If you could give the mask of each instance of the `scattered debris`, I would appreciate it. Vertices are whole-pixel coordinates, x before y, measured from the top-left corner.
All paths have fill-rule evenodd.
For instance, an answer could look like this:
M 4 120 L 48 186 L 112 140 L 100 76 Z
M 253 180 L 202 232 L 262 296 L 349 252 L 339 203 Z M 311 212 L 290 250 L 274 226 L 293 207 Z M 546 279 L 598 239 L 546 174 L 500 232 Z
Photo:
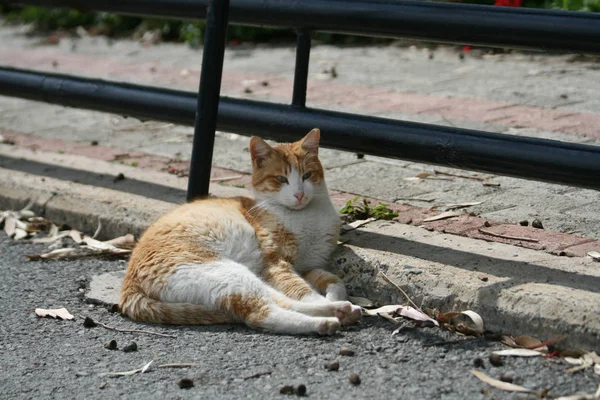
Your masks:
M 339 354 L 343 356 L 349 356 L 351 357 L 355 355 L 355 351 L 351 349 L 346 347 L 342 347 L 339 351 Z
M 440 220 L 447 219 L 460 216 L 465 215 L 465 213 L 460 211 L 447 211 L 431 217 L 429 217 L 424 219 L 423 222 L 430 222 Z
M 351 231 L 356 229 L 361 226 L 365 225 L 376 220 L 375 218 L 368 218 L 370 219 L 362 220 L 358 220 L 351 222 L 352 223 L 342 225 L 341 229 L 343 233 Z
M 193 387 L 194 387 L 194 383 L 192 379 L 188 378 L 183 378 L 177 381 L 177 383 L 180 389 L 189 389 Z
M 68 312 L 66 308 L 54 309 L 46 309 L 36 308 L 35 313 L 40 317 L 49 317 L 57 319 L 66 320 L 70 320 L 74 319 L 74 316 Z
M 501 356 L 497 354 L 492 353 L 489 357 L 489 361 L 492 366 L 499 367 L 504 365 L 504 362 Z
M 471 370 L 471 373 L 477 377 L 480 380 L 498 389 L 511 392 L 530 393 L 534 394 L 540 397 L 542 393 L 529 389 L 517 385 L 492 378 L 480 371 L 476 370 Z
M 149 369 L 151 365 L 154 361 L 154 359 L 149 362 L 140 368 L 128 371 L 120 372 L 108 372 L 100 374 L 100 376 L 126 376 L 133 375 L 139 372 L 140 373 L 144 373 Z
M 385 280 L 392 285 L 403 294 L 403 295 L 407 300 L 414 308 L 419 309 L 419 308 L 412 300 L 408 295 L 399 285 L 394 282 L 380 269 L 379 268 L 379 272 L 384 279 Z
M 567 373 L 572 373 L 592 367 L 594 368 L 595 373 L 598 373 L 600 362 L 600 357 L 594 352 L 588 352 L 590 353 L 585 353 L 582 357 L 578 358 L 565 357 L 565 361 L 571 364 L 577 366 L 567 369 Z
M 193 363 L 168 363 L 170 364 L 166 364 L 158 365 L 158 368 L 181 368 L 194 367 L 199 366 L 199 364 Z
M 450 211 L 469 207 L 481 204 L 484 202 L 482 201 L 478 201 L 480 202 L 470 202 L 455 204 L 451 204 L 443 207 L 447 210 L 445 211 Z
M 528 242 L 537 243 L 539 242 L 539 240 L 531 238 L 522 237 L 507 235 L 499 234 L 486 230 L 480 228 L 477 230 L 481 233 L 491 236 L 496 237 L 513 240 L 524 241 Z
M 339 362 L 336 360 L 332 361 L 329 361 L 324 364 L 325 369 L 326 369 L 329 371 L 338 371 L 339 369 Z
M 306 387 L 304 384 L 300 384 L 294 387 L 294 393 L 298 396 L 302 397 L 306 395 Z
M 138 348 L 137 343 L 132 341 L 123 348 L 123 352 L 134 352 L 138 350 Z
M 104 344 L 104 348 L 108 349 L 109 350 L 117 350 L 118 346 L 117 345 L 117 341 L 113 339 L 109 341 Z
M 86 317 L 84 321 L 84 327 L 89 328 L 100 326 L 106 329 L 124 333 L 137 333 L 154 335 L 163 337 L 176 338 L 176 336 L 172 335 L 159 333 L 143 330 L 132 330 L 122 329 L 111 327 L 100 322 L 96 321 L 89 317 Z
M 248 376 L 244 377 L 243 380 L 247 380 L 257 378 L 261 376 L 268 375 L 272 374 L 273 371 L 266 371 L 262 372 L 256 373 L 255 374 Z
M 434 170 L 435 175 L 442 175 L 446 176 L 457 177 L 472 180 L 483 182 L 487 181 L 491 178 L 484 178 L 476 176 L 472 176 L 456 174 L 448 173 L 437 170 Z
M 500 356 L 505 356 L 526 357 L 534 357 L 541 356 L 544 354 L 539 351 L 527 349 L 509 349 L 505 350 L 495 351 L 491 354 L 494 354 Z
M 600 261 L 600 252 L 594 251 L 587 253 L 588 256 L 592 258 L 592 259 L 596 261 Z
M 544 229 L 542 222 L 538 219 L 534 219 L 532 222 L 531 226 L 534 228 L 540 229 Z
M 352 385 L 359 385 L 361 382 L 360 376 L 357 374 L 355 373 L 353 373 L 349 376 L 349 380 Z

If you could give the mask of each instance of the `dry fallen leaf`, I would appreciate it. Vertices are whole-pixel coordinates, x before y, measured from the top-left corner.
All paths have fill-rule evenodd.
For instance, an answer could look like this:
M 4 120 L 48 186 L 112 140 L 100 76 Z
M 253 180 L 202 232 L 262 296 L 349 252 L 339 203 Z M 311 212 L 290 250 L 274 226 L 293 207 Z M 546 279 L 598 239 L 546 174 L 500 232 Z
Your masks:
M 514 349 L 509 349 L 505 350 L 495 351 L 492 353 L 501 356 L 507 356 L 526 357 L 530 357 L 541 356 L 544 354 L 540 352 L 535 350 L 534 350 L 518 348 Z
M 396 312 L 399 308 L 404 307 L 400 305 L 386 305 L 375 309 L 365 310 L 365 314 L 369 316 L 376 316 L 382 313 L 392 313 Z
M 116 258 L 123 257 L 131 253 L 131 250 L 113 248 L 101 249 L 89 246 L 82 246 L 78 248 L 65 248 L 57 249 L 45 254 L 37 255 L 26 255 L 30 260 L 61 259 L 66 260 L 71 259 L 94 258 Z
M 12 237 L 15 232 L 16 228 L 16 221 L 13 217 L 9 215 L 10 216 L 5 217 L 4 226 L 4 230 L 6 234 L 10 237 Z
M 520 347 L 528 349 L 535 350 L 539 351 L 543 353 L 548 353 L 548 347 L 540 340 L 536 338 L 528 336 L 519 336 L 514 338 L 514 342 Z
M 484 324 L 483 320 L 480 315 L 473 311 L 469 310 L 462 312 L 453 318 L 452 319 L 453 322 L 460 321 L 459 323 L 465 324 L 468 328 L 480 334 L 484 333 Z M 456 322 L 455 325 L 459 325 Z
M 27 231 L 23 229 L 19 228 L 15 228 L 15 232 L 14 237 L 15 240 L 20 240 L 25 238 L 29 235 Z
M 594 251 L 587 253 L 587 255 L 596 261 L 600 261 L 600 252 Z
M 429 222 L 446 219 L 455 217 L 463 215 L 466 215 L 462 212 L 456 211 L 447 211 L 442 213 L 435 216 L 429 217 L 423 220 L 423 222 Z
M 111 245 L 117 248 L 124 249 L 132 249 L 135 247 L 136 243 L 134 235 L 130 234 L 126 234 L 126 235 L 109 240 L 105 242 L 103 242 Z
M 569 373 L 573 373 L 594 366 L 595 363 L 597 363 L 598 359 L 599 356 L 594 352 L 590 352 L 585 354 L 580 358 L 581 362 L 578 366 L 572 367 L 566 370 Z
M 539 392 L 517 385 L 510 383 L 505 382 L 492 378 L 480 371 L 476 370 L 471 370 L 472 374 L 476 376 L 480 380 L 492 386 L 501 390 L 513 392 L 527 393 L 531 393 L 540 396 Z
M 385 316 L 382 314 L 396 314 L 413 320 L 420 321 L 431 321 L 434 325 L 439 326 L 438 322 L 423 312 L 410 306 L 396 305 L 387 305 L 378 308 L 369 310 L 365 310 L 365 315 L 370 316 L 378 316 L 376 315 Z M 398 321 L 394 319 L 395 322 L 399 322 Z
M 358 220 L 348 224 L 345 224 L 341 227 L 342 231 L 347 232 L 358 228 L 359 227 L 376 220 L 376 218 L 369 218 L 365 220 Z
M 69 313 L 66 309 L 67 308 L 53 309 L 45 309 L 37 308 L 36 307 L 35 312 L 39 317 L 49 317 L 66 320 L 70 320 L 74 318 L 74 316 Z

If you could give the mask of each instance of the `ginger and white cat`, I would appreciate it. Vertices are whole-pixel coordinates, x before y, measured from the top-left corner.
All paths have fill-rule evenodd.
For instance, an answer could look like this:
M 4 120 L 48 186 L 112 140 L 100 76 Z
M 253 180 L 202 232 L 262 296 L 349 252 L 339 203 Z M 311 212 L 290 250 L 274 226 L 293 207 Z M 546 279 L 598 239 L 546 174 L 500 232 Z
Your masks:
M 250 148 L 253 169 L 252 182 L 255 199 L 243 197 L 202 199 L 178 207 L 155 222 L 142 236 L 131 257 L 123 285 L 120 304 L 122 312 L 134 320 L 159 323 L 204 325 L 243 322 L 252 327 L 286 334 L 334 334 L 342 324 L 356 323 L 361 317 L 361 310 L 347 301 L 344 285 L 338 277 L 324 270 L 337 243 L 340 225 L 340 219 L 330 199 L 318 155 L 320 132 L 314 128 L 299 142 L 272 147 L 258 137 L 251 137 Z

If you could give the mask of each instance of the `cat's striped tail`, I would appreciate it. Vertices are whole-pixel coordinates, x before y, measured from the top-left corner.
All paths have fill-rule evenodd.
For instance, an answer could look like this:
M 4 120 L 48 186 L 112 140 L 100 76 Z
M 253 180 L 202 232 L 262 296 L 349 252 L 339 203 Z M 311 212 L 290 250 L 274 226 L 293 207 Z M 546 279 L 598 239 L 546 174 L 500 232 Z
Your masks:
M 188 303 L 168 303 L 159 301 L 146 296 L 143 292 L 130 290 L 122 292 L 120 303 L 120 311 L 135 321 L 165 324 L 184 325 L 212 325 L 236 322 L 234 317 L 224 312 L 209 310 L 202 306 Z

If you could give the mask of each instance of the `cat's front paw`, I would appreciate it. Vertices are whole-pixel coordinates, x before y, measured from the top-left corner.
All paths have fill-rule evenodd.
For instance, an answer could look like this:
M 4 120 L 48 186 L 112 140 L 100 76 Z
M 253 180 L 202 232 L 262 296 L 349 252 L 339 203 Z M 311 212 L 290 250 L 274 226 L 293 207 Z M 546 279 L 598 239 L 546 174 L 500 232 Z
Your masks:
M 347 301 L 340 301 L 334 303 L 335 309 L 335 315 L 340 321 L 342 325 L 348 325 L 356 323 L 360 321 L 362 317 L 362 311 L 360 307 L 354 305 Z
M 334 335 L 339 329 L 341 325 L 339 320 L 336 318 L 319 318 L 320 321 L 317 324 L 317 333 L 321 335 Z

